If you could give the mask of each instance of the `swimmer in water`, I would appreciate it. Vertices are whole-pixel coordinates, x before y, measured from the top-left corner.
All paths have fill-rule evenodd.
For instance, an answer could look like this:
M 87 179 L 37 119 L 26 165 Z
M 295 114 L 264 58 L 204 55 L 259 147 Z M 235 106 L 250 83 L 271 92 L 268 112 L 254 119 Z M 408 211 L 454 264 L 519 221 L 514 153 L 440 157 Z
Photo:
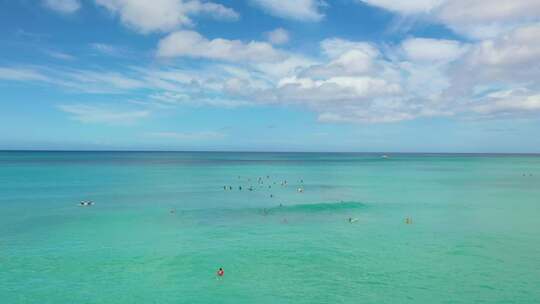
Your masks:
M 224 272 L 223 268 L 219 268 L 218 272 L 217 270 L 217 275 L 218 277 L 222 277 L 224 276 Z

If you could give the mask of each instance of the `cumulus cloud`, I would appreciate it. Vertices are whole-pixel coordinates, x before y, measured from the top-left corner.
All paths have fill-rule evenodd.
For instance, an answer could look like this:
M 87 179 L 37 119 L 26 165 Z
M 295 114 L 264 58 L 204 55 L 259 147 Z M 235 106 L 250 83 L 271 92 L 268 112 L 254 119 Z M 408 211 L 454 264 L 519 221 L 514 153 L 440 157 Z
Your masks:
M 289 0 L 252 0 L 254 4 L 260 7 L 273 16 L 289 19 L 304 21 L 319 21 L 325 16 L 319 10 L 326 5 L 322 0 L 297 0 L 293 1 Z
M 232 9 L 216 3 L 196 0 L 155 0 L 151 1 L 131 0 L 94 0 L 97 4 L 107 9 L 119 17 L 124 24 L 142 33 L 147 33 L 157 31 L 170 31 L 182 26 L 189 26 L 193 25 L 192 16 L 201 15 L 208 15 L 220 20 L 238 20 L 239 14 Z
M 454 66 L 451 74 L 452 78 L 453 91 L 462 94 L 481 90 L 483 88 L 496 88 L 512 86 L 517 87 L 529 87 L 534 90 L 539 89 L 536 79 L 540 78 L 540 24 L 533 24 L 518 28 L 497 38 L 484 40 L 473 45 L 460 62 Z
M 321 122 L 376 123 L 388 123 L 425 117 L 442 116 L 470 117 L 521 116 L 531 113 L 539 113 L 540 84 L 535 80 L 540 78 L 540 24 L 528 24 L 499 35 L 498 37 L 465 43 L 455 40 L 410 37 L 396 44 L 378 44 L 334 38 L 321 41 L 317 55 L 313 58 L 279 48 L 266 42 L 219 39 L 209 39 L 194 31 L 175 31 L 160 41 L 156 54 L 161 57 L 184 57 L 195 58 L 196 68 L 178 68 L 159 66 L 124 67 L 123 71 L 54 69 L 34 67 L 0 67 L 0 78 L 12 81 L 40 82 L 59 85 L 87 92 L 101 92 L 109 90 L 115 93 L 145 92 L 147 97 L 129 101 L 149 112 L 165 108 L 190 106 L 233 107 L 260 105 L 296 105 L 313 111 Z M 92 116 L 81 116 L 80 121 L 100 121 Z M 71 108 L 71 114 L 82 113 L 81 108 Z M 95 109 L 82 108 L 89 113 L 96 113 Z M 114 114 L 118 111 L 107 109 Z
M 321 42 L 321 48 L 323 53 L 329 58 L 329 62 L 321 64 L 314 64 L 304 70 L 302 75 L 318 79 L 327 77 L 356 76 L 366 75 L 372 72 L 376 61 L 380 57 L 380 52 L 372 45 L 368 43 L 347 41 L 340 39 L 328 39 Z
M 502 33 L 523 25 L 527 23 L 540 21 L 540 1 L 534 0 L 524 0 L 502 1 L 494 2 L 491 0 L 414 0 L 404 1 L 382 0 L 358 0 L 365 3 L 405 15 L 421 14 L 426 16 L 445 25 L 458 33 L 477 39 L 493 38 Z
M 445 24 L 457 32 L 462 33 L 475 38 L 492 38 L 504 32 L 529 22 L 540 21 L 540 1 L 536 0 L 527 0 L 497 1 L 496 3 L 490 0 L 446 0 L 437 12 L 436 17 Z
M 138 120 L 149 116 L 150 112 L 146 110 L 122 110 L 110 108 L 109 106 L 103 105 L 71 104 L 69 105 L 59 105 L 58 107 L 60 110 L 70 114 L 72 119 L 85 123 L 100 123 L 120 125 L 134 123 Z
M 411 38 L 406 40 L 401 44 L 407 58 L 412 61 L 419 62 L 426 62 L 430 63 L 437 62 L 444 62 L 453 61 L 461 57 L 466 52 L 466 46 L 459 41 L 439 39 L 415 38 Z
M 290 38 L 289 32 L 282 28 L 278 28 L 274 30 L 267 33 L 267 37 L 269 42 L 272 44 L 277 45 L 284 44 L 289 42 Z
M 393 11 L 405 14 L 427 13 L 440 5 L 444 0 L 409 0 L 405 1 L 387 0 L 357 0 L 372 6 L 381 7 Z
M 170 34 L 159 42 L 157 53 L 158 57 L 176 57 L 183 56 L 195 58 L 201 58 L 214 59 L 228 61 L 244 61 L 255 62 L 274 61 L 284 59 L 284 55 L 280 52 L 272 47 L 270 43 L 253 41 L 248 43 L 245 43 L 239 40 L 232 40 L 217 38 L 218 39 L 209 40 L 198 33 L 193 31 L 178 31 Z
M 525 113 L 537 111 L 540 111 L 540 92 L 532 92 L 526 89 L 519 88 L 517 89 L 513 89 L 493 92 L 485 96 L 478 104 L 473 106 L 473 110 L 481 114 L 488 115 L 509 115 L 519 113 Z
M 321 48 L 324 55 L 331 58 L 335 58 L 351 50 L 357 50 L 367 54 L 371 57 L 376 57 L 379 53 L 378 49 L 370 43 L 366 42 L 351 41 L 337 38 L 333 38 L 329 39 L 326 39 L 321 42 Z
M 43 0 L 43 4 L 48 8 L 57 12 L 64 14 L 70 14 L 75 12 L 79 10 L 81 6 L 79 0 Z

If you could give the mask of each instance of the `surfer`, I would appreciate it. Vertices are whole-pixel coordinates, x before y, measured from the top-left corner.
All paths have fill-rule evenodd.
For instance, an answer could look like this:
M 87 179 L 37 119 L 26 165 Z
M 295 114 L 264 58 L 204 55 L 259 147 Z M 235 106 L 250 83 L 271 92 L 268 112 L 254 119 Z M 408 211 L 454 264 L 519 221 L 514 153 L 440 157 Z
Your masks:
M 218 277 L 222 277 L 224 276 L 224 272 L 223 268 L 219 268 L 218 272 L 217 270 L 217 275 Z

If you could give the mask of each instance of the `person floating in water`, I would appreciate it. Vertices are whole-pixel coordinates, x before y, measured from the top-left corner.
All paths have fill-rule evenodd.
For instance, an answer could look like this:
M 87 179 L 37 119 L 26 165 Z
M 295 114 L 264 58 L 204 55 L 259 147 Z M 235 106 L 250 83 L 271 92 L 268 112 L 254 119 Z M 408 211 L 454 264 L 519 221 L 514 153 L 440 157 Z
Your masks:
M 241 191 L 242 190 L 242 186 L 239 186 L 239 190 Z
M 218 277 L 222 277 L 224 276 L 224 272 L 223 268 L 219 268 L 218 272 L 217 270 L 217 275 Z

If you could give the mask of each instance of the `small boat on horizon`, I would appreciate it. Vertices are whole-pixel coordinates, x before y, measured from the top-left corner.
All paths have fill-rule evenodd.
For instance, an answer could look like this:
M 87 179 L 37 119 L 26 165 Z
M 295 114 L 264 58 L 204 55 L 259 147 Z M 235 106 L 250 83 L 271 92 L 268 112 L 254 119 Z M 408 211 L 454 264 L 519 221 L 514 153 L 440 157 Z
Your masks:
M 94 202 L 90 200 L 82 200 L 84 201 L 80 201 L 79 205 L 82 206 L 90 206 L 94 205 Z

